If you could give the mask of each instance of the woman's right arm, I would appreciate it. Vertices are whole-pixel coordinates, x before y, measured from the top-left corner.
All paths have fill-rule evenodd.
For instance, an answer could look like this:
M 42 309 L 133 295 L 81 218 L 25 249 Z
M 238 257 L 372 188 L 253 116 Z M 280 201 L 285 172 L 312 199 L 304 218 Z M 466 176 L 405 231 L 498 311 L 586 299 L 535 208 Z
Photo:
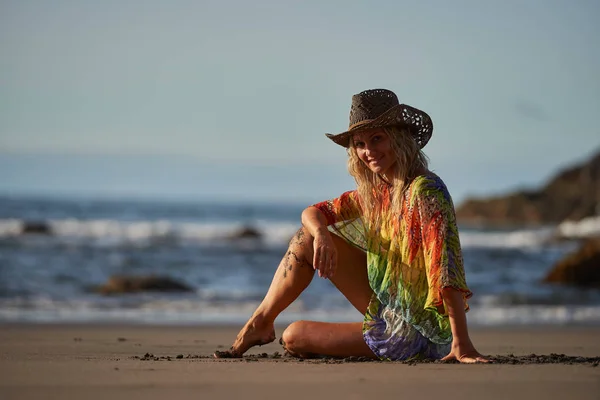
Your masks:
M 311 206 L 302 211 L 302 224 L 309 232 L 313 238 L 313 268 L 318 271 L 319 276 L 328 279 L 332 278 L 335 273 L 337 265 L 337 250 L 333 241 L 331 234 L 327 228 L 327 220 L 324 214 L 316 206 Z

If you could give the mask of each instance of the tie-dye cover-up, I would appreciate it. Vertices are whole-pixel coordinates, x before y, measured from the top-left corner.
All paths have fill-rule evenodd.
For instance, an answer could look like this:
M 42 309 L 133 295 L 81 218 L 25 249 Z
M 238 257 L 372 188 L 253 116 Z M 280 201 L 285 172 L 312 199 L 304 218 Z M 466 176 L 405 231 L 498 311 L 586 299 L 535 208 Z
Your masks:
M 356 191 L 347 192 L 335 199 L 315 204 L 325 215 L 330 230 L 366 252 L 368 277 L 374 294 L 364 318 L 363 331 L 365 340 L 376 356 L 382 359 L 401 360 L 416 358 L 441 358 L 449 352 L 452 336 L 449 320 L 442 297 L 442 288 L 453 287 L 462 292 L 465 302 L 465 310 L 469 310 L 467 300 L 472 294 L 466 284 L 461 249 L 453 204 L 445 184 L 436 174 L 428 173 L 414 179 L 405 193 L 400 213 L 389 210 L 389 190 L 383 186 L 383 205 L 384 222 L 373 234 L 369 234 L 361 218 L 361 209 Z

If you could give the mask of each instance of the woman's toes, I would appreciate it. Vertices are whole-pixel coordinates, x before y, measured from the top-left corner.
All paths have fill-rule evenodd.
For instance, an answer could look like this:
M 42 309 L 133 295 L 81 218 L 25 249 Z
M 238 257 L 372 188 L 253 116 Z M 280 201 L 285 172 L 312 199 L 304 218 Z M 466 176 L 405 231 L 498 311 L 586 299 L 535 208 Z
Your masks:
M 230 350 L 224 351 L 215 351 L 213 355 L 214 358 L 241 358 L 242 356 L 231 349 Z

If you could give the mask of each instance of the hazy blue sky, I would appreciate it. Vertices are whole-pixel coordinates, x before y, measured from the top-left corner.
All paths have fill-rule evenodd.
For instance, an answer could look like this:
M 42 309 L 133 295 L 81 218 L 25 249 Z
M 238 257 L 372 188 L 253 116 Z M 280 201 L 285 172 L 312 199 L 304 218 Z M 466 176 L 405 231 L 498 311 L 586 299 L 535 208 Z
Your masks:
M 434 122 L 434 135 L 426 150 L 433 167 L 446 181 L 457 202 L 469 194 L 489 194 L 524 185 L 539 185 L 561 166 L 584 159 L 600 147 L 600 131 L 596 118 L 600 113 L 600 2 L 594 0 L 424 1 L 166 1 L 45 1 L 0 0 L 0 193 L 38 193 L 189 197 L 221 197 L 241 195 L 249 198 L 276 197 L 309 201 L 334 196 L 354 186 L 345 169 L 345 152 L 322 134 L 346 130 L 351 95 L 365 89 L 383 87 L 396 91 L 401 101 L 428 111 Z

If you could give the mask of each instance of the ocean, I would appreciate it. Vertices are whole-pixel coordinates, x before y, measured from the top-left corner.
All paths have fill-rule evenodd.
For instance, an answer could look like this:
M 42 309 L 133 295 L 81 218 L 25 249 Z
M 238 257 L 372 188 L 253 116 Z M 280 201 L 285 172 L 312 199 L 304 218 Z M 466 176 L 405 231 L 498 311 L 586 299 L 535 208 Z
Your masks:
M 193 324 L 241 324 L 247 319 L 263 297 L 290 239 L 298 228 L 303 204 L 256 202 L 196 202 L 74 199 L 33 197 L 25 198 L 0 196 L 0 322 L 88 323 Z M 600 325 L 600 291 L 541 283 L 542 279 L 556 261 L 578 246 L 575 240 L 552 241 L 557 229 L 574 238 L 585 234 L 585 230 L 598 229 L 599 219 L 591 222 L 533 229 L 492 230 L 461 227 L 461 238 L 468 284 L 474 293 L 468 318 L 470 324 L 488 326 L 519 325 Z M 360 321 L 362 317 L 331 284 L 315 275 L 312 284 L 277 320 L 283 324 L 300 318 L 327 321 Z M 194 288 L 188 293 L 144 293 L 108 296 L 97 293 L 94 288 L 105 283 L 114 275 L 157 275 L 170 277 Z M 231 239 L 241 228 L 252 228 L 261 234 L 259 238 Z M 34 223 L 49 227 L 47 233 L 23 233 L 23 225 Z

